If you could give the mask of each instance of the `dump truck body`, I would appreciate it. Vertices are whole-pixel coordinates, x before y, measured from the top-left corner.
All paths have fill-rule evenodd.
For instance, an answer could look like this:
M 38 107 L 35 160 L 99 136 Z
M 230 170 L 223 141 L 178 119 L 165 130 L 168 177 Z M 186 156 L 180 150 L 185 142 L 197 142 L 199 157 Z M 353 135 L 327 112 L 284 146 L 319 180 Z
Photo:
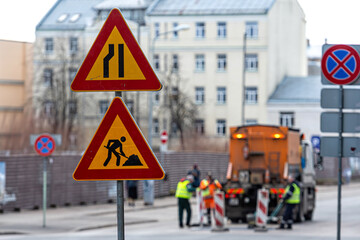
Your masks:
M 285 180 L 289 173 L 295 174 L 301 186 L 302 191 L 301 196 L 301 203 L 296 213 L 297 220 L 306 219 L 310 220 L 315 206 L 315 175 L 312 152 L 312 148 L 310 143 L 301 139 L 300 132 L 294 129 L 290 129 L 286 127 L 278 126 L 253 125 L 251 126 L 230 127 L 230 155 L 227 176 L 227 183 L 224 188 L 226 192 L 226 215 L 231 221 L 236 222 L 239 220 L 246 221 L 246 214 L 253 214 L 256 210 L 257 190 L 261 188 L 265 188 L 269 190 L 269 215 L 274 210 L 285 191 L 286 184 Z

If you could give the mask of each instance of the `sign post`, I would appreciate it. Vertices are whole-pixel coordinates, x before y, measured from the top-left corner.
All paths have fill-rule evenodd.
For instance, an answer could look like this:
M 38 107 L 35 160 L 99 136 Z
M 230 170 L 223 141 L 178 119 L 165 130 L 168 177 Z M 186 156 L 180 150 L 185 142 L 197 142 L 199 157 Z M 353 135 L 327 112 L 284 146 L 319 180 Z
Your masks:
M 46 134 L 41 134 L 35 141 L 34 147 L 36 151 L 39 155 L 43 156 L 43 226 L 45 229 L 46 225 L 46 219 L 47 199 L 47 166 L 48 156 L 52 154 L 52 153 L 55 149 L 56 143 L 55 145 L 55 140 L 50 135 Z
M 323 156 L 332 156 L 337 155 L 338 159 L 338 195 L 337 218 L 337 240 L 341 240 L 341 195 L 342 173 L 342 159 L 344 156 L 344 152 L 347 152 L 348 148 L 354 149 L 354 153 L 357 146 L 351 147 L 352 143 L 357 141 L 344 141 L 343 135 L 344 129 L 344 120 L 347 121 L 345 132 L 359 132 L 356 131 L 358 123 L 357 119 L 357 115 L 351 115 L 343 113 L 344 106 L 352 106 L 354 101 L 350 99 L 345 105 L 344 101 L 344 90 L 343 85 L 359 85 L 360 61 L 360 45 L 323 45 L 323 54 L 321 62 L 322 75 L 321 78 L 322 83 L 326 85 L 340 85 L 337 94 L 335 89 L 323 89 L 321 96 L 321 107 L 326 108 L 338 108 L 338 112 L 334 113 L 323 113 L 321 117 L 321 132 L 338 132 L 338 138 L 321 137 L 321 143 L 320 154 Z M 351 89 L 348 94 L 359 95 L 359 90 Z M 329 151 L 325 151 L 336 147 L 336 143 L 338 144 L 337 153 Z M 348 142 L 347 145 L 343 143 Z M 358 94 L 354 93 L 355 90 Z
M 113 9 L 110 13 L 77 73 L 71 85 L 72 91 L 115 91 L 115 97 L 94 136 L 73 174 L 74 180 L 117 180 L 117 210 L 118 240 L 124 240 L 124 187 L 123 180 L 144 180 L 163 179 L 165 174 L 161 166 L 121 98 L 121 91 L 158 91 L 162 88 L 161 84 L 131 32 L 125 20 L 118 9 Z

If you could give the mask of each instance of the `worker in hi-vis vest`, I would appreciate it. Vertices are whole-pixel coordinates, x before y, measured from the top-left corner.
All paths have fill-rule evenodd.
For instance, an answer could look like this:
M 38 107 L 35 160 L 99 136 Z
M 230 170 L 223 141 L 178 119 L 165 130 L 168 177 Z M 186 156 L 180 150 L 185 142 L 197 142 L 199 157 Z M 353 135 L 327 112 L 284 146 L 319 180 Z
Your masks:
M 207 213 L 206 213 L 208 221 L 208 224 L 211 225 L 211 212 L 213 212 L 212 214 L 214 215 L 215 204 L 214 199 L 214 194 L 217 189 L 222 189 L 222 186 L 218 180 L 213 178 L 211 172 L 208 172 L 207 178 L 202 180 L 200 183 L 200 188 L 202 192 L 202 196 L 204 201 L 205 207 L 207 209 Z
M 189 199 L 191 198 L 192 194 L 195 190 L 192 185 L 194 179 L 192 175 L 189 175 L 185 178 L 183 178 L 178 182 L 176 192 L 176 198 L 178 198 L 178 207 L 179 227 L 183 229 L 183 212 L 185 209 L 187 213 L 186 220 L 186 225 L 187 227 L 191 227 L 190 223 L 191 221 L 191 208 Z
M 285 225 L 287 224 L 287 229 L 292 229 L 293 217 L 293 210 L 300 202 L 300 196 L 301 190 L 299 184 L 295 179 L 294 175 L 290 174 L 288 177 L 288 184 L 286 188 L 285 187 L 285 192 L 283 197 L 280 201 L 286 202 L 285 203 L 285 211 L 284 211 L 282 220 L 280 224 L 279 229 L 285 229 Z

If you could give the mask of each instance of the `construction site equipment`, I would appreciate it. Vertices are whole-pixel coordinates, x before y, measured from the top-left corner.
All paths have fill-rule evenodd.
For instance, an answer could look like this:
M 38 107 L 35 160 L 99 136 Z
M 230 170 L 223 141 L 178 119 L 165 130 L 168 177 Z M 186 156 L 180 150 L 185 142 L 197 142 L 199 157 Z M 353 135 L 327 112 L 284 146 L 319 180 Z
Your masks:
M 257 197 L 257 190 L 263 188 L 269 190 L 269 197 L 268 214 L 272 214 L 275 211 L 279 201 L 285 193 L 286 179 L 289 174 L 294 174 L 301 187 L 301 202 L 298 208 L 294 212 L 294 221 L 311 220 L 315 206 L 315 173 L 312 146 L 310 142 L 302 138 L 299 130 L 281 126 L 255 125 L 246 125 L 248 126 L 230 127 L 230 152 L 229 163 L 227 173 L 227 182 L 224 187 L 225 193 L 225 200 L 226 210 L 225 215 L 233 222 L 241 221 L 246 222 L 246 218 L 247 214 L 252 214 L 256 211 Z

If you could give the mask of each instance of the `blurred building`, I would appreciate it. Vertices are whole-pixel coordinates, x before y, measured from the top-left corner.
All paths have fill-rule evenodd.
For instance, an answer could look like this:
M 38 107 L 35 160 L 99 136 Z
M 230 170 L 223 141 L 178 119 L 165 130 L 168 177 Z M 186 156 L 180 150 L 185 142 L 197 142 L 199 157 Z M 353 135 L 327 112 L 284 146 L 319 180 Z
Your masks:
M 28 137 L 30 125 L 28 111 L 31 103 L 32 71 L 32 43 L 3 40 L 0 40 L 0 153 L 4 154 L 8 150 L 16 151 L 21 150 L 26 146 L 29 146 L 29 139 Z
M 320 116 L 321 112 L 320 101 L 320 95 L 322 86 L 320 76 L 319 75 L 303 77 L 285 77 L 275 90 L 268 100 L 268 124 L 289 126 L 290 127 L 299 129 L 305 134 L 306 139 L 310 140 L 312 136 L 320 136 Z
M 34 127 L 38 131 L 46 131 L 61 134 L 63 138 L 63 149 L 72 150 L 84 149 L 89 143 L 114 96 L 114 93 L 97 92 L 93 93 L 75 93 L 70 90 L 70 85 L 77 71 L 99 32 L 111 9 L 116 7 L 121 8 L 124 16 L 131 20 L 127 23 L 134 32 L 134 36 L 139 37 L 139 29 L 144 23 L 144 14 L 149 2 L 145 0 L 141 1 L 107 0 L 58 0 L 37 26 L 36 31 L 36 40 L 34 46 L 34 83 L 33 94 L 35 117 L 40 119 Z M 131 112 L 135 113 L 135 100 L 136 94 L 129 93 L 122 96 Z M 142 117 L 147 120 L 147 114 Z M 139 116 L 140 111 L 136 109 Z M 141 117 L 134 115 L 137 119 Z
M 187 145 L 187 149 L 227 150 L 228 126 L 259 123 L 264 124 L 269 123 L 267 104 L 274 91 L 285 77 L 304 77 L 307 73 L 305 26 L 305 15 L 296 0 L 173 0 L 135 1 L 113 0 L 59 0 L 37 26 L 34 50 L 34 103 L 37 118 L 42 119 L 35 128 L 45 128 L 54 133 L 61 133 L 68 143 L 66 149 L 86 147 L 99 124 L 115 93 L 71 93 L 69 86 L 71 82 L 111 9 L 116 7 L 120 8 L 136 38 L 140 41 L 143 51 L 147 56 L 164 87 L 162 91 L 152 94 L 153 112 L 152 125 L 153 147 L 157 148 L 161 130 L 168 130 L 170 137 L 169 148 L 176 149 L 182 140 Z M 147 138 L 149 118 L 148 113 L 148 93 L 125 92 L 122 96 Z
M 205 145 L 213 141 L 212 146 L 226 144 L 229 126 L 245 124 L 270 124 L 267 108 L 268 101 L 277 87 L 286 76 L 306 77 L 307 73 L 306 42 L 305 35 L 305 16 L 300 6 L 296 0 L 224 0 L 212 1 L 156 0 L 149 8 L 147 12 L 147 23 L 150 28 L 150 37 L 154 39 L 152 47 L 154 63 L 154 67 L 165 84 L 176 90 L 181 91 L 196 104 L 198 112 L 195 122 L 195 132 L 206 137 L 200 138 L 192 144 L 196 145 L 203 140 Z M 174 29 L 180 25 L 187 25 L 191 28 L 187 31 L 162 34 Z M 158 114 L 154 121 L 163 126 L 162 122 L 166 121 L 166 116 Z M 159 92 L 161 98 L 167 91 Z M 172 129 L 173 133 L 178 130 Z

